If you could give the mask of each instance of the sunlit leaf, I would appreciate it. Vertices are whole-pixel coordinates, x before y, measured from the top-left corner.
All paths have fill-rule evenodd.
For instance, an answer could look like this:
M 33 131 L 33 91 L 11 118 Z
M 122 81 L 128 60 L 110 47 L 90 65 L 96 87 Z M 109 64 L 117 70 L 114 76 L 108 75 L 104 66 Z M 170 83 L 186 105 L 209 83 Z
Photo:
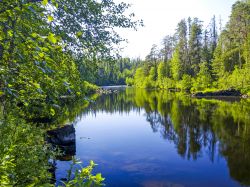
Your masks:
M 54 34 L 50 33 L 47 38 L 48 38 L 48 40 L 54 44 L 58 41 L 57 40 Z
M 43 6 L 46 6 L 48 4 L 48 0 L 43 0 L 42 3 Z
M 78 37 L 81 37 L 83 33 L 80 31 L 76 33 L 77 38 Z
M 39 55 L 39 57 L 43 58 L 45 56 L 44 53 L 40 52 L 42 53 L 37 54 Z
M 52 22 L 54 19 L 50 14 L 48 17 L 48 22 Z

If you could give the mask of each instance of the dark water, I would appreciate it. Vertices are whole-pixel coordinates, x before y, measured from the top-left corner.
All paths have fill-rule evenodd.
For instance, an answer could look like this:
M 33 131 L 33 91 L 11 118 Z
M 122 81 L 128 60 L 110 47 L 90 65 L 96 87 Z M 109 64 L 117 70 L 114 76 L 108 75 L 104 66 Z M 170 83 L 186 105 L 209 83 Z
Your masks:
M 150 91 L 128 88 L 109 95 L 103 95 L 76 119 L 75 127 L 76 147 L 76 157 L 83 161 L 83 165 L 87 165 L 90 160 L 94 160 L 98 165 L 95 169 L 96 172 L 101 172 L 105 179 L 106 186 L 143 186 L 147 187 L 156 186 L 219 186 L 250 186 L 250 100 L 230 101 L 225 101 L 209 99 L 195 99 L 179 94 L 175 94 L 162 91 Z M 66 176 L 65 170 L 69 168 L 71 161 L 57 161 L 56 177 L 58 181 Z

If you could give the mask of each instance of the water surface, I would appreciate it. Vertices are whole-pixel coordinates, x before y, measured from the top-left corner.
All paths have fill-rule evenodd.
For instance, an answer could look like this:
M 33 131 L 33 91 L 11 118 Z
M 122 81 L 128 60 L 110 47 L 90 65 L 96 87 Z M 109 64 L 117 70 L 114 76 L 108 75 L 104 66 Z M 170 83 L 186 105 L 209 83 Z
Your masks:
M 106 186 L 143 186 L 147 187 L 156 186 L 219 186 L 246 186 L 250 185 L 250 104 L 249 100 L 232 101 L 225 101 L 210 99 L 196 99 L 180 94 L 169 93 L 166 91 L 147 91 L 142 89 L 124 88 L 120 92 L 99 97 L 95 103 L 93 103 L 77 118 L 74 126 L 76 135 L 76 151 L 75 156 L 83 161 L 83 165 L 87 165 L 90 160 L 94 160 L 98 165 L 95 169 L 96 172 L 101 172 L 105 179 Z M 58 181 L 66 176 L 65 170 L 69 168 L 71 161 L 58 160 L 57 164 L 56 177 Z

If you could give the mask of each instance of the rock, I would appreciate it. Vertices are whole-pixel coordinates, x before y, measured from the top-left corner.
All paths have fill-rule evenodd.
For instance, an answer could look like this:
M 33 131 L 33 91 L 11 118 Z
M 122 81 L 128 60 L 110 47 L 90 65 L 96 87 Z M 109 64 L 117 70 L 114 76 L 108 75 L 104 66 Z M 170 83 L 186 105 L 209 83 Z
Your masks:
M 205 92 L 207 93 L 198 92 L 194 94 L 191 95 L 194 97 L 224 97 L 226 96 L 231 97 L 229 96 L 233 97 L 237 97 L 242 95 L 241 94 L 240 91 L 234 89 L 230 89 L 228 90 L 223 90 L 212 92 Z
M 246 98 L 250 97 L 246 94 L 245 94 L 240 97 L 244 98 Z
M 97 93 L 100 94 L 107 94 L 118 93 L 118 90 L 112 89 L 105 89 L 101 88 L 97 90 Z
M 71 160 L 72 156 L 74 156 L 76 152 L 76 140 L 75 129 L 73 125 L 65 125 L 67 126 L 53 130 L 47 131 L 47 137 L 46 139 L 48 143 L 52 144 L 53 147 L 58 147 L 62 153 L 63 154 L 56 159 L 60 160 L 64 160 L 63 161 L 67 160 Z

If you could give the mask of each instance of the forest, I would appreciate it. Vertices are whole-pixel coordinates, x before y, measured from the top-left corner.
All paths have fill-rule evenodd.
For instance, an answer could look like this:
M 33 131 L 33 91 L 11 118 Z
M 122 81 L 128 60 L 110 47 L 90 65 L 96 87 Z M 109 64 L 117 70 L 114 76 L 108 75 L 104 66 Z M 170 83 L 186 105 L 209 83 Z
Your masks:
M 241 93 L 249 95 L 250 91 L 250 67 L 249 63 L 250 55 L 250 1 L 237 1 L 232 7 L 230 18 L 224 29 L 219 21 L 217 21 L 215 15 L 211 20 L 209 25 L 203 25 L 203 22 L 198 18 L 191 18 L 183 19 L 177 24 L 176 33 L 173 35 L 167 35 L 162 40 L 162 47 L 157 47 L 157 45 L 153 45 L 145 60 L 140 63 L 135 69 L 131 69 L 130 77 L 126 77 L 126 84 L 138 87 L 145 88 L 173 89 L 191 92 L 235 89 L 241 91 Z

